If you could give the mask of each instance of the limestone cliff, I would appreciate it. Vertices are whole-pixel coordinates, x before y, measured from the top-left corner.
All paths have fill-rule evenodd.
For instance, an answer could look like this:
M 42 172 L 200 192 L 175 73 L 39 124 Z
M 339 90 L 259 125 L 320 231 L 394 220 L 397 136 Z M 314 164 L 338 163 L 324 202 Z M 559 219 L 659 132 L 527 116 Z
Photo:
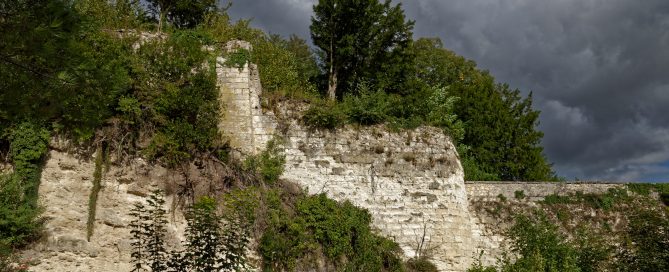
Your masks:
M 38 265 L 31 267 L 31 271 L 130 271 L 131 236 L 129 224 L 132 219 L 129 215 L 134 203 L 142 200 L 154 189 L 164 189 L 170 174 L 167 169 L 154 165 L 149 165 L 139 158 L 126 166 L 111 166 L 103 176 L 97 204 L 97 212 L 93 235 L 87 241 L 87 219 L 89 211 L 89 196 L 91 192 L 94 167 L 93 157 L 52 150 L 43 170 L 39 192 L 39 202 L 45 209 L 43 216 L 47 221 L 43 239 L 26 251 L 23 255 L 39 261 Z M 174 215 L 169 217 L 168 231 L 169 243 L 173 245 L 179 245 L 183 233 L 184 225 L 183 215 L 178 209 L 174 209 Z M 175 197 L 167 196 L 167 205 L 172 205 Z

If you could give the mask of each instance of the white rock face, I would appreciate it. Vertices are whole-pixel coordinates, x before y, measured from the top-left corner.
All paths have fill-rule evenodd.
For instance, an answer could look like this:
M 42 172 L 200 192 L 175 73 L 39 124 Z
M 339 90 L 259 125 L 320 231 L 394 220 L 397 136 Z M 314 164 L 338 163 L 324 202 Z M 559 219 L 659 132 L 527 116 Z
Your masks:
M 49 157 L 43 170 L 39 192 L 39 202 L 45 208 L 44 216 L 48 221 L 46 225 L 44 238 L 30 249 L 24 252 L 24 256 L 41 261 L 38 265 L 31 267 L 31 271 L 130 271 L 131 236 L 129 224 L 132 219 L 129 215 L 134 203 L 140 201 L 154 189 L 164 189 L 163 185 L 168 173 L 163 167 L 146 165 L 142 160 L 135 160 L 129 166 L 119 167 L 112 166 L 102 179 L 102 188 L 98 195 L 96 220 L 94 226 L 94 233 L 88 242 L 87 237 L 88 202 L 92 187 L 93 173 L 95 167 L 93 158 L 78 158 L 74 155 L 50 150 Z M 184 221 L 182 213 L 176 210 L 172 216 L 168 216 L 168 243 L 173 246 L 178 245 L 183 237 Z M 170 208 L 173 198 L 166 197 L 166 209 Z

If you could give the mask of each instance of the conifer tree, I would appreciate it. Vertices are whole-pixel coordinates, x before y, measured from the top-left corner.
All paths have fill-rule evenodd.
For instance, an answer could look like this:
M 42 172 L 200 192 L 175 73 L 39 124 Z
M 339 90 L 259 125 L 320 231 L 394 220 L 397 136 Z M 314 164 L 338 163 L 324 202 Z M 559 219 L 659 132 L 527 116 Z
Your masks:
M 345 91 L 353 89 L 358 83 L 365 81 L 371 84 L 376 89 L 387 89 L 392 92 L 402 91 L 403 84 L 411 74 L 412 68 L 412 60 L 409 49 L 412 41 L 413 21 L 406 21 L 400 4 L 391 7 L 391 0 L 386 0 L 383 4 L 377 0 L 319 0 L 318 4 L 314 6 L 314 15 L 311 19 L 311 35 L 315 45 L 325 53 L 323 70 L 328 72 L 328 97 L 333 100 Z

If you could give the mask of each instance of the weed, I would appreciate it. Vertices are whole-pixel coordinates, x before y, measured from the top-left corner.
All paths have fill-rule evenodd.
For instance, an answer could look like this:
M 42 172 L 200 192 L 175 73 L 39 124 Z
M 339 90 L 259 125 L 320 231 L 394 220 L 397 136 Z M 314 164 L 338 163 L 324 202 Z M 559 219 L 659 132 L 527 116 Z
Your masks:
M 250 60 L 251 56 L 250 52 L 246 49 L 242 48 L 240 48 L 233 52 L 229 53 L 226 60 L 225 65 L 229 67 L 233 67 L 239 69 L 239 70 L 243 69 L 244 65 Z

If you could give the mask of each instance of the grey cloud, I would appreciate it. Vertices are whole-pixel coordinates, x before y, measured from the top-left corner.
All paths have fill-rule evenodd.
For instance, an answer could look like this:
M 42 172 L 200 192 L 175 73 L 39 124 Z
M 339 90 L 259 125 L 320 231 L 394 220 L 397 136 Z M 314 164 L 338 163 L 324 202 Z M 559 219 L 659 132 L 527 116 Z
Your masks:
M 548 158 L 554 163 L 558 173 L 568 178 L 630 180 L 669 180 L 669 114 L 669 0 L 574 0 L 552 1 L 512 0 L 415 0 L 402 2 L 408 18 L 416 20 L 415 37 L 440 37 L 448 48 L 478 63 L 481 68 L 489 70 L 501 82 L 505 82 L 525 93 L 533 91 L 536 108 L 542 111 L 540 129 L 545 132 L 544 144 Z M 255 25 L 271 32 L 286 35 L 294 33 L 308 39 L 308 25 L 314 0 L 241 0 L 234 3 L 231 13 L 238 17 L 253 17 Z
M 312 13 L 312 7 L 316 1 L 314 0 L 240 0 L 236 1 L 232 0 L 232 8 L 228 11 L 233 19 L 252 19 L 252 25 L 270 32 L 274 34 L 280 34 L 286 36 L 292 34 L 296 34 L 306 39 L 310 37 L 309 33 L 310 17 Z

